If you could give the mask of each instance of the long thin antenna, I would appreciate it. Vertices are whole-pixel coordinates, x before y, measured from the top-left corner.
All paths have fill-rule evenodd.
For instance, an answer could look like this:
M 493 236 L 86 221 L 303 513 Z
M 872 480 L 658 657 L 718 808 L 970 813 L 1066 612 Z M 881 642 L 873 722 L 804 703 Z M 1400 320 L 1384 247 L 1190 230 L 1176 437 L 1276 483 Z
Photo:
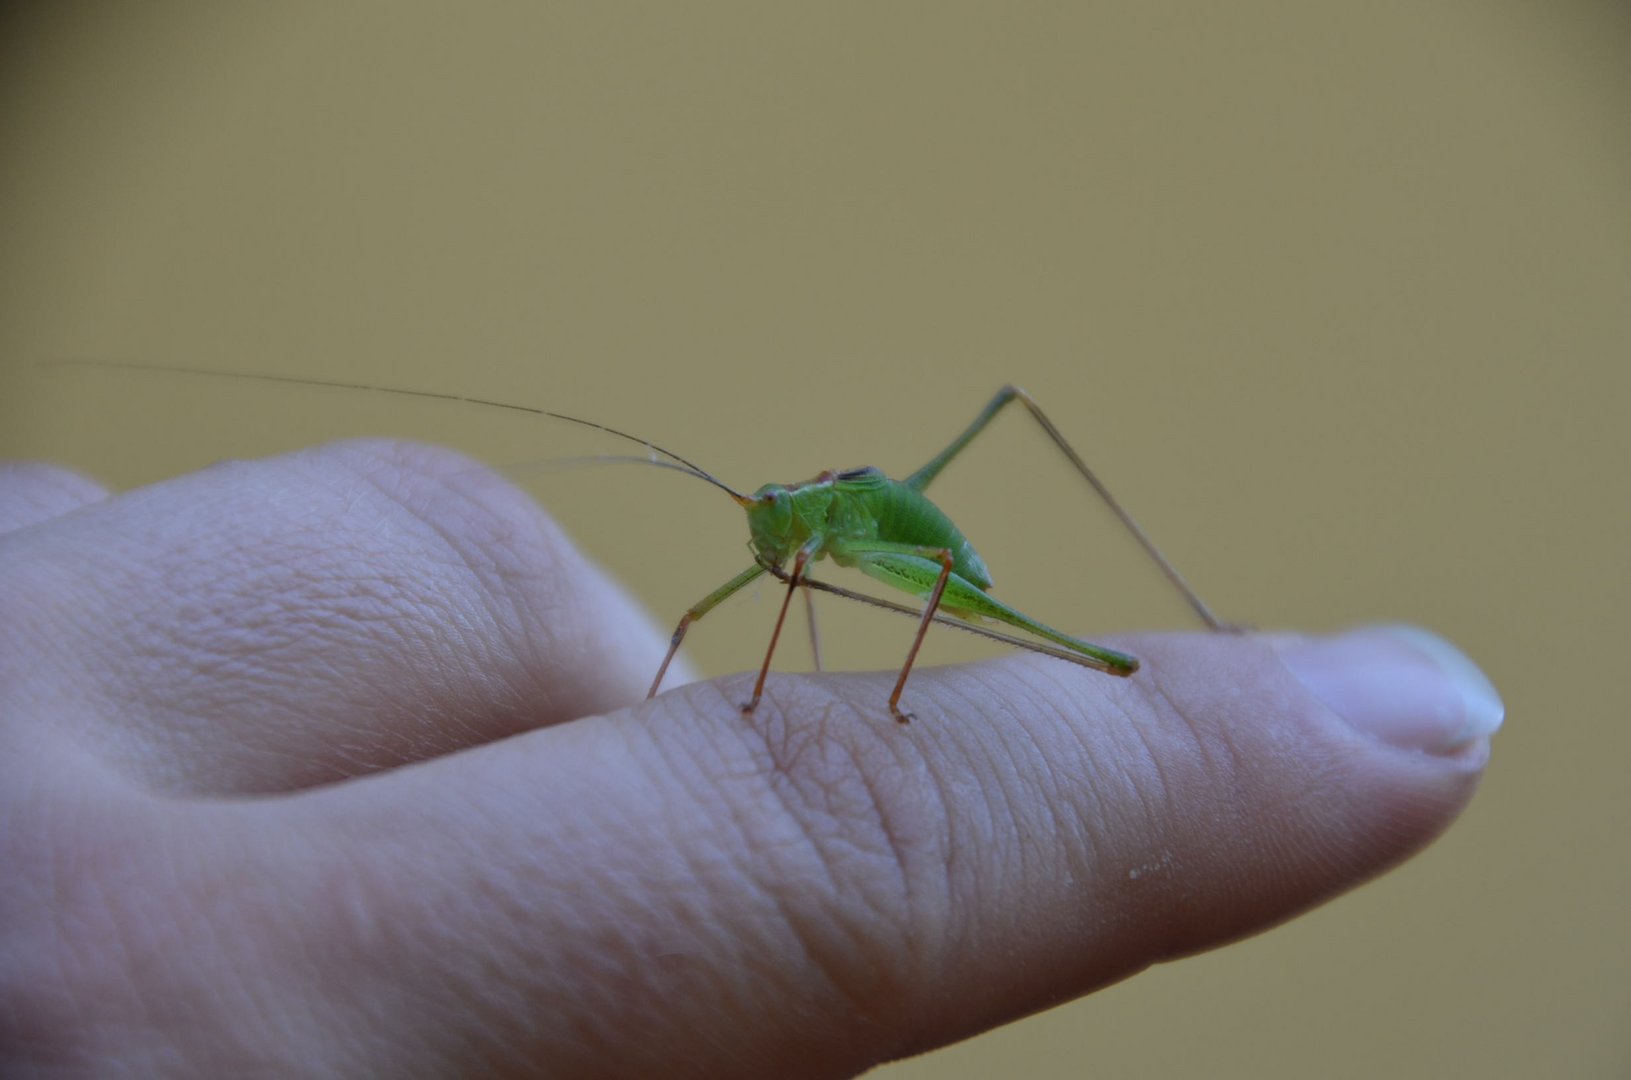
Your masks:
M 615 454 L 596 454 L 547 459 L 539 461 L 496 466 L 499 470 L 511 475 L 518 475 L 532 467 L 548 471 L 573 469 L 603 465 L 631 464 L 670 470 L 711 482 L 713 478 L 684 465 L 650 456 Z
M 84 358 L 60 358 L 40 364 L 49 367 L 77 366 L 158 371 L 192 375 L 242 379 L 360 391 L 371 391 L 500 408 L 559 420 L 598 430 L 644 447 L 677 463 L 684 471 L 724 491 L 740 504 L 752 501 L 684 457 L 648 440 L 594 421 L 530 406 L 451 393 L 345 381 L 256 372 L 234 372 L 176 365 L 125 361 L 112 361 Z

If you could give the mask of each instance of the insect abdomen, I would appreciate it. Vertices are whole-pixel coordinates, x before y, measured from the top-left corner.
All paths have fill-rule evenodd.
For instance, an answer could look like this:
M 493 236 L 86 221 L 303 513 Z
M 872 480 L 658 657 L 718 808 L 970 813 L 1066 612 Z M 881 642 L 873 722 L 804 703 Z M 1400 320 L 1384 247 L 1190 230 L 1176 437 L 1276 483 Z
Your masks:
M 877 523 L 877 539 L 950 550 L 953 557 L 953 572 L 982 589 L 989 589 L 992 583 L 984 562 L 967 539 L 948 517 L 923 494 L 897 481 L 888 481 L 863 495 Z

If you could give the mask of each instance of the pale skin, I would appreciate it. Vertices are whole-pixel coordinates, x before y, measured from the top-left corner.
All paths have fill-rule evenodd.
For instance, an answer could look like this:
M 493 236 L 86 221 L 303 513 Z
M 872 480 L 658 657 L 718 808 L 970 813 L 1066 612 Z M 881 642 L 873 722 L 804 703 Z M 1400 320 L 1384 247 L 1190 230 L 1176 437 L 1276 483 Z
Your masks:
M 519 493 L 442 451 L 376 441 L 215 468 L 112 498 L 79 476 L 40 465 L 0 471 L 0 1071 L 257 1073 L 838 1076 L 956 1040 L 1174 957 L 1256 932 L 1381 872 L 1427 843 L 1457 815 L 1481 775 L 1494 722 L 1431 663 L 1389 637 L 1189 634 L 1105 640 L 1143 661 L 1136 678 L 1116 679 L 1029 654 L 911 675 L 915 724 L 902 728 L 880 709 L 897 672 L 772 676 L 753 715 L 740 712 L 752 675 L 695 683 L 643 700 L 668 637 Z M 1412 689 L 1366 699 L 1367 679 Z

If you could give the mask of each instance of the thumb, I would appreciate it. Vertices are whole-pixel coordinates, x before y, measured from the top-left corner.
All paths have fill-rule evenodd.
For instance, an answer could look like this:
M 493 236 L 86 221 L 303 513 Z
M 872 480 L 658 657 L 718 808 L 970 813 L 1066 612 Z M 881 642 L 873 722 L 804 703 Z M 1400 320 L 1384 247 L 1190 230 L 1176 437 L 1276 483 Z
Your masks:
M 365 939 L 297 953 L 325 970 L 292 981 L 363 1001 L 412 985 L 412 1004 L 396 1015 L 418 1060 L 525 1060 L 559 1073 L 634 1074 L 683 1063 L 698 1075 L 843 1074 L 955 1040 L 1174 958 L 1261 930 L 1371 877 L 1419 849 L 1451 821 L 1475 789 L 1502 706 L 1478 670 L 1444 642 L 1418 631 L 1364 630 L 1335 640 L 1156 635 L 1119 642 L 1145 662 L 1139 677 L 1113 681 L 1028 656 L 913 675 L 914 725 L 895 725 L 883 706 L 892 675 L 778 677 L 749 723 L 738 712 L 747 677 L 692 685 L 622 713 L 580 721 L 288 801 L 275 827 L 338 849 L 301 867 L 343 867 L 344 882 L 314 882 L 320 896 L 342 889 L 376 898 Z M 375 940 L 391 948 L 358 964 Z

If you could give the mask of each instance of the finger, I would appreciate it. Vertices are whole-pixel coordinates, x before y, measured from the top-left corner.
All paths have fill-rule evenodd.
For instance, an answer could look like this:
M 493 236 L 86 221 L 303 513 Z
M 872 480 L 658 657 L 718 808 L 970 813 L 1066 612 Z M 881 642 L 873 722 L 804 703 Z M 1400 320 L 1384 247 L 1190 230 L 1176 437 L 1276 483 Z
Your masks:
M 751 724 L 738 715 L 745 677 L 686 687 L 647 705 L 260 808 L 252 856 L 201 853 L 182 885 L 212 898 L 200 919 L 232 921 L 259 881 L 278 881 L 279 902 L 299 909 L 265 947 L 275 986 L 300 999 L 297 1026 L 318 1045 L 339 1046 L 385 1000 L 395 1018 L 347 1068 L 445 1070 L 470 1063 L 544 1072 L 846 1075 L 887 1059 L 926 1050 L 1122 978 L 1148 965 L 1254 933 L 1365 880 L 1416 851 L 1450 822 L 1475 788 L 1501 706 L 1474 668 L 1442 644 L 1371 631 L 1330 642 L 1270 641 L 1232 636 L 1146 637 L 1121 643 L 1146 663 L 1134 679 L 1108 680 L 1032 656 L 917 674 L 911 684 L 918 721 L 903 728 L 887 717 L 888 675 L 777 678 Z
M 264 461 L 235 462 L 124 495 L 37 529 L 12 534 L 0 565 L 16 678 L 5 691 L 45 703 L 89 748 L 147 784 L 173 792 L 210 793 L 284 790 L 388 767 L 639 700 L 666 644 L 637 606 L 573 547 L 525 495 L 453 454 L 406 444 L 364 441 Z
M 0 462 L 0 534 L 50 519 L 106 497 L 106 489 L 87 477 L 73 471 L 42 463 L 28 462 Z

